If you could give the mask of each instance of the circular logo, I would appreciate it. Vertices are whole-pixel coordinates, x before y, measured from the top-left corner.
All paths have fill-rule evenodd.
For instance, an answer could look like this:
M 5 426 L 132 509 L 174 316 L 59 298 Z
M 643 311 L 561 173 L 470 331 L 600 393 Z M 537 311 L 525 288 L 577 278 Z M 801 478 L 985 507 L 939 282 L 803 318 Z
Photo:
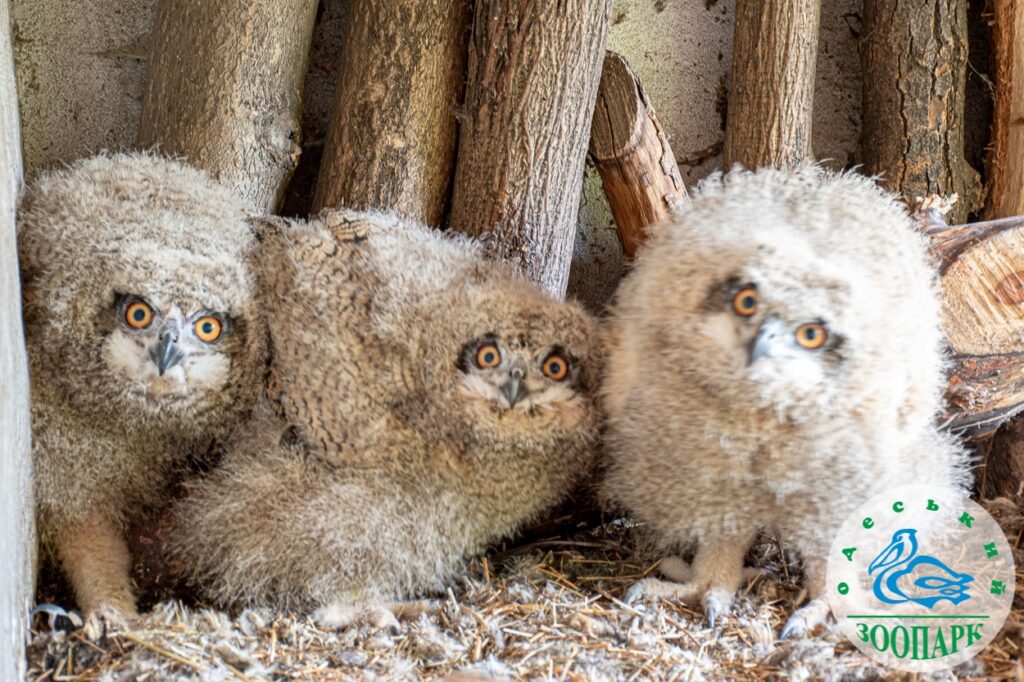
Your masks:
M 829 603 L 842 631 L 861 651 L 880 663 L 908 672 L 930 672 L 950 668 L 980 653 L 999 632 L 1010 610 L 1014 593 L 1014 566 L 1011 550 L 1000 527 L 981 507 L 969 499 L 923 486 L 899 486 L 875 497 L 860 507 L 840 528 L 830 551 L 827 574 Z

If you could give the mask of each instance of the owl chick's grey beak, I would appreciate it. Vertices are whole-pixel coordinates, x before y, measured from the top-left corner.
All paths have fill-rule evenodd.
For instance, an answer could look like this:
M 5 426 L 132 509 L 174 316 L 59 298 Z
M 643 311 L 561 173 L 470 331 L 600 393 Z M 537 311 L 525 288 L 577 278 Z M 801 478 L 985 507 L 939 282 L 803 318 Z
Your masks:
M 165 371 L 180 362 L 184 355 L 178 343 L 180 333 L 176 325 L 169 325 L 160 331 L 157 343 L 150 348 L 149 354 L 151 359 L 157 367 L 160 376 L 164 375 Z
M 773 351 L 786 341 L 787 331 L 786 324 L 777 317 L 771 316 L 763 320 L 750 346 L 747 366 L 751 365 L 759 359 L 773 355 Z
M 508 402 L 511 408 L 526 397 L 529 392 L 523 381 L 525 373 L 521 367 L 515 367 L 510 371 L 508 380 L 500 387 L 500 392 Z

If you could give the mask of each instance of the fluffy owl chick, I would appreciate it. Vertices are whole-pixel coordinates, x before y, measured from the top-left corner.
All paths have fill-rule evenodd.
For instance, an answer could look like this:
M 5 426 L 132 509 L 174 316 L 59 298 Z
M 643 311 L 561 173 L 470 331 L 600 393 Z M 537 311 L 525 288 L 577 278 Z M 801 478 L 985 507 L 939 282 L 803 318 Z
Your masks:
M 788 620 L 783 635 L 805 632 L 828 615 L 825 591 L 826 556 L 837 529 L 856 507 L 888 487 L 912 483 L 964 490 L 971 479 L 964 449 L 934 425 L 942 403 L 944 361 L 935 275 L 928 261 L 925 239 L 916 232 L 906 211 L 866 178 L 805 167 L 790 172 L 738 170 L 709 178 L 677 223 L 659 231 L 643 250 L 618 295 L 608 329 L 608 359 L 601 394 L 609 416 L 610 466 L 603 485 L 606 495 L 645 524 L 668 552 L 696 545 L 692 571 L 673 557 L 664 573 L 682 584 L 651 579 L 637 584 L 630 595 L 702 597 L 710 621 L 727 608 L 741 581 L 743 558 L 759 530 L 775 531 L 801 553 L 811 601 Z
M 502 266 L 483 261 L 475 244 L 385 216 L 351 214 L 293 228 L 261 245 L 274 350 L 272 395 L 279 414 L 266 414 L 233 445 L 217 471 L 194 485 L 179 508 L 173 545 L 197 583 L 216 602 L 316 609 L 325 622 L 343 624 L 359 605 L 389 603 L 442 589 L 471 556 L 556 504 L 589 469 L 597 427 L 596 390 L 599 357 L 594 322 L 576 305 L 556 302 Z
M 59 564 L 68 577 L 80 609 L 89 614 L 129 616 L 135 611 L 122 523 L 134 506 L 157 502 L 172 464 L 207 446 L 209 439 L 231 425 L 251 404 L 265 368 L 265 332 L 253 300 L 254 278 L 245 260 L 255 241 L 242 203 L 202 173 L 177 162 L 148 155 L 112 155 L 92 158 L 41 177 L 28 189 L 21 203 L 18 222 L 31 381 L 37 519 L 44 552 Z

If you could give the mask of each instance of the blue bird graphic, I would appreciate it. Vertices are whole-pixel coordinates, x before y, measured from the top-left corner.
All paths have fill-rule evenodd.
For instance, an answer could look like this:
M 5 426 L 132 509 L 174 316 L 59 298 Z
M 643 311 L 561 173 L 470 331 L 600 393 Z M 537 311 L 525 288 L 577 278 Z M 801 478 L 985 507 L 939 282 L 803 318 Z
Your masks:
M 954 571 L 937 558 L 926 555 L 917 556 L 918 546 L 915 529 L 907 528 L 894 533 L 891 543 L 877 555 L 868 568 L 868 575 L 878 572 L 874 581 L 873 592 L 878 599 L 885 603 L 893 604 L 913 602 L 931 609 L 940 601 L 946 600 L 955 605 L 971 598 L 966 586 L 974 580 L 972 575 Z M 922 596 L 908 596 L 907 590 L 913 594 Z

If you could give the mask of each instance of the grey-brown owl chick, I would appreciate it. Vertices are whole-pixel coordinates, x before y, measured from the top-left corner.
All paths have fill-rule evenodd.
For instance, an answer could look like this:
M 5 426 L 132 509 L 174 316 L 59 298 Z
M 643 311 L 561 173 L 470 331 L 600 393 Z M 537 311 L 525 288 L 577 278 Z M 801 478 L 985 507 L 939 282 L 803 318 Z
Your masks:
M 292 228 L 262 244 L 261 254 L 274 352 L 272 397 L 285 418 L 267 413 L 235 443 L 219 470 L 194 486 L 178 510 L 176 547 L 199 585 L 218 602 L 317 608 L 327 622 L 343 622 L 357 604 L 391 602 L 442 589 L 470 557 L 558 502 L 589 469 L 599 418 L 595 404 L 599 357 L 594 322 L 576 305 L 556 302 L 500 265 L 483 261 L 475 244 L 383 215 L 334 214 L 322 221 Z
M 212 437 L 228 428 L 250 407 L 264 378 L 266 333 L 253 298 L 254 278 L 246 261 L 255 242 L 244 204 L 201 172 L 177 162 L 148 155 L 112 155 L 92 158 L 39 178 L 22 197 L 18 222 L 31 381 L 37 516 L 43 550 L 59 562 L 70 581 L 80 608 L 87 613 L 129 616 L 135 611 L 122 524 L 133 507 L 159 502 L 169 469 L 192 451 L 204 450 Z
M 677 223 L 660 231 L 640 253 L 634 269 L 621 288 L 611 317 L 603 398 L 609 417 L 610 468 L 604 484 L 606 495 L 647 525 L 668 552 L 696 544 L 692 572 L 673 557 L 663 571 L 683 584 L 650 579 L 637 584 L 630 595 L 702 597 L 710 620 L 728 607 L 741 579 L 743 558 L 759 530 L 779 532 L 802 555 L 811 602 L 788 620 L 783 635 L 805 632 L 828 615 L 824 592 L 826 557 L 837 528 L 862 502 L 891 486 L 914 483 L 964 490 L 971 477 L 963 448 L 934 425 L 942 403 L 944 364 L 938 295 L 923 236 L 917 233 L 905 210 L 866 178 L 805 167 L 792 171 L 737 171 L 709 178 Z

